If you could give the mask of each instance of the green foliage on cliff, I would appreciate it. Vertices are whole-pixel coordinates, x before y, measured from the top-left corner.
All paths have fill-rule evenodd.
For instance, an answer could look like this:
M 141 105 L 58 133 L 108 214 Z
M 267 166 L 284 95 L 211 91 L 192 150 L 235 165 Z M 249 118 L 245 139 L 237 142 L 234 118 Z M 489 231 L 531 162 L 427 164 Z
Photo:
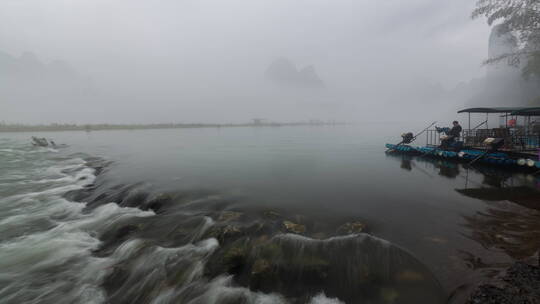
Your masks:
M 540 76 L 540 0 L 477 0 L 475 9 L 472 13 L 472 18 L 477 18 L 482 16 L 486 17 L 489 25 L 496 23 L 500 24 L 500 30 L 499 34 L 511 33 L 517 38 L 519 47 L 512 53 L 504 54 L 494 58 L 490 58 L 485 62 L 489 64 L 503 60 L 507 60 L 510 64 L 523 66 L 523 76 L 528 77 L 533 75 Z

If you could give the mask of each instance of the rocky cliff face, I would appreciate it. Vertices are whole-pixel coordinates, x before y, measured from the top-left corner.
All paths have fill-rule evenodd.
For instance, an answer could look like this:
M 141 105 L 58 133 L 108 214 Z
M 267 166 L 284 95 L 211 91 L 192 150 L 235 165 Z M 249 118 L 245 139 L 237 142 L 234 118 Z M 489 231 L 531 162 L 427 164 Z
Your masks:
M 540 79 L 533 77 L 526 79 L 522 77 L 521 69 L 528 58 L 521 58 L 521 63 L 517 65 L 510 65 L 508 61 L 504 60 L 487 66 L 486 81 L 486 90 L 480 97 L 477 102 L 487 105 L 503 105 L 507 106 L 518 105 L 530 105 L 536 97 L 540 96 Z M 500 34 L 500 26 L 495 26 L 492 30 L 489 41 L 488 58 L 496 58 L 503 55 L 515 52 L 518 47 L 516 41 L 516 37 L 511 34 Z
M 521 58 L 521 64 L 514 65 L 510 65 L 507 59 L 486 66 L 486 76 L 482 78 L 458 85 L 450 94 L 453 98 L 462 102 L 464 106 L 536 106 L 540 105 L 540 78 L 534 76 L 526 79 L 522 76 L 521 69 L 528 58 Z M 516 37 L 511 34 L 501 34 L 497 25 L 492 30 L 488 44 L 488 58 L 492 59 L 507 54 L 514 52 L 517 48 Z

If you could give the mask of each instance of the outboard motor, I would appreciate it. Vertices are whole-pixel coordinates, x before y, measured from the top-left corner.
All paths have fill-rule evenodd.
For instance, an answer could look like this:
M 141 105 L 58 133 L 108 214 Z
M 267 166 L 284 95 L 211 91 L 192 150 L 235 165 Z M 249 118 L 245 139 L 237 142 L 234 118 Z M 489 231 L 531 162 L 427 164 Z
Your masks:
M 412 132 L 406 132 L 408 133 L 404 133 L 401 135 L 402 139 L 402 143 L 407 144 L 411 143 L 413 141 L 414 137 L 414 136 Z
M 504 138 L 497 138 L 487 137 L 483 142 L 483 143 L 489 151 L 494 152 L 492 151 L 496 151 L 504 145 Z
M 469 161 L 469 165 L 473 164 L 474 163 L 485 156 L 489 153 L 497 151 L 500 148 L 504 145 L 504 139 L 502 138 L 494 138 L 488 137 L 490 138 L 486 138 L 483 142 L 483 144 L 486 148 L 486 151 L 481 154 L 470 162 Z

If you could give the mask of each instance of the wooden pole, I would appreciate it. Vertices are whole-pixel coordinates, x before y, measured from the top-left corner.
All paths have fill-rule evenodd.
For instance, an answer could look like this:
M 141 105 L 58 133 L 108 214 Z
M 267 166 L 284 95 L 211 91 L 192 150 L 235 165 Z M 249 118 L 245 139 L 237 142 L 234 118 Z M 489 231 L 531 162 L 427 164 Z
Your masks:
M 468 135 L 467 137 L 472 139 L 473 138 L 471 132 L 471 114 L 469 111 L 468 116 Z M 465 139 L 465 144 L 467 141 L 467 139 Z

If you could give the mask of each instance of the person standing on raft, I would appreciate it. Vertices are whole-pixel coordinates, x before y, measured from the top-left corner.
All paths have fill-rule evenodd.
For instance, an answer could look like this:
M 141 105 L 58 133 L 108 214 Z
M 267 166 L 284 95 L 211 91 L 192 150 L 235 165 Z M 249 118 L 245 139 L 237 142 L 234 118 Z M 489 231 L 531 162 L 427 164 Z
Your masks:
M 440 147 L 444 149 L 449 148 L 456 140 L 460 138 L 460 134 L 462 131 L 462 127 L 460 126 L 458 121 L 453 121 L 453 127 L 447 132 L 447 136 L 443 138 L 441 138 L 441 143 Z

